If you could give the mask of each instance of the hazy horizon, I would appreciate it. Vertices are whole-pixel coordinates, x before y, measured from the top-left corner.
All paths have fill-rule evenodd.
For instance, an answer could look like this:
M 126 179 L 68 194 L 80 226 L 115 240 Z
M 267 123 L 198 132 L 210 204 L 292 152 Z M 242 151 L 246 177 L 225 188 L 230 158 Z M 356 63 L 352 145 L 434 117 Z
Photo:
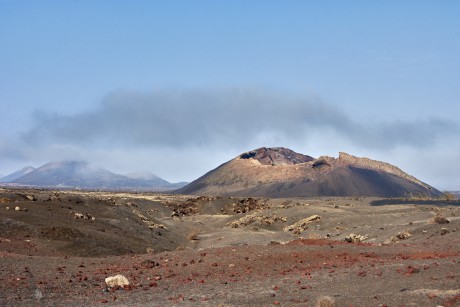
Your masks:
M 83 160 L 118 173 L 149 171 L 170 182 L 191 181 L 239 154 L 260 147 L 284 147 L 315 157 L 326 155 L 337 157 L 340 151 L 394 164 L 404 171 L 441 190 L 460 190 L 460 127 L 458 123 L 460 88 L 457 81 L 460 61 L 460 1 L 391 1 L 379 2 L 347 1 L 250 1 L 168 1 L 163 3 L 143 1 L 18 1 L 0 0 L 0 54 L 0 101 L 3 112 L 0 124 L 0 173 L 7 175 L 27 165 L 37 167 L 54 160 Z

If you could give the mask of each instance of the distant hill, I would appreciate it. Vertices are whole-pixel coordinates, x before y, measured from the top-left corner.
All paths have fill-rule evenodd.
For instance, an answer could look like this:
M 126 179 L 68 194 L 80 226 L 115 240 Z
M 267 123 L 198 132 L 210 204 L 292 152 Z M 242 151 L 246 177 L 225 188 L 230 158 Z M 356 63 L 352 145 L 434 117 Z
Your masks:
M 359 196 L 400 197 L 408 195 L 426 195 L 437 196 L 443 193 L 407 174 L 395 166 L 366 158 L 360 158 L 341 152 L 338 158 L 323 156 L 316 159 L 309 156 L 303 155 L 286 148 L 260 148 L 242 154 L 211 171 L 175 192 L 183 194 L 208 195 L 243 196 L 278 197 L 344 196 Z
M 127 176 L 114 173 L 104 169 L 95 167 L 83 161 L 53 161 L 33 170 L 22 176 L 7 182 L 23 185 L 41 187 L 72 188 L 91 189 L 126 190 L 166 190 L 178 188 L 177 184 L 172 184 L 161 178 L 152 174 L 144 174 L 141 176 L 131 175 Z
M 6 176 L 4 176 L 0 178 L 0 182 L 4 183 L 8 182 L 12 182 L 21 177 L 35 170 L 35 168 L 30 166 L 27 166 Z

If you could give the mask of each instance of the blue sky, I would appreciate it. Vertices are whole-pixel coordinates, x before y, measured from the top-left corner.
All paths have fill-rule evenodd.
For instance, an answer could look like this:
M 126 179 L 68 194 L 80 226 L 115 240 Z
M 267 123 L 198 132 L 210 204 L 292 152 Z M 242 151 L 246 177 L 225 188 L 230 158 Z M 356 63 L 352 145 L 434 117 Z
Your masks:
M 441 189 L 460 189 L 460 143 L 458 119 L 460 112 L 458 74 L 460 67 L 460 2 L 456 1 L 62 1 L 20 1 L 0 0 L 0 104 L 3 116 L 0 125 L 0 173 L 7 173 L 28 164 L 36 166 L 55 159 L 83 159 L 119 172 L 149 170 L 170 181 L 192 180 L 241 152 L 261 146 L 286 146 L 308 155 L 336 155 L 340 151 L 386 161 Z

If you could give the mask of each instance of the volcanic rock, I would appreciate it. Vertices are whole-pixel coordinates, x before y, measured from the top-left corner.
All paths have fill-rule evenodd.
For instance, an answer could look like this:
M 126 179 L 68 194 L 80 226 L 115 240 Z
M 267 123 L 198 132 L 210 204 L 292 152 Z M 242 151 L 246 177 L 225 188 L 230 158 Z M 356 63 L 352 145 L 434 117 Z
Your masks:
M 313 215 L 309 217 L 301 220 L 297 222 L 294 224 L 288 226 L 283 229 L 285 231 L 291 231 L 296 234 L 300 234 L 303 231 L 307 229 L 308 229 L 308 224 L 309 224 L 314 221 L 320 220 L 322 218 L 318 215 Z
M 258 161 L 263 165 L 292 165 L 300 163 L 308 162 L 314 160 L 312 157 L 297 153 L 289 149 L 278 147 L 280 148 L 267 148 L 263 147 L 240 155 L 240 159 L 254 159 Z
M 345 237 L 345 241 L 351 243 L 359 243 L 367 239 L 369 237 L 366 235 L 360 235 L 352 233 L 351 234 Z

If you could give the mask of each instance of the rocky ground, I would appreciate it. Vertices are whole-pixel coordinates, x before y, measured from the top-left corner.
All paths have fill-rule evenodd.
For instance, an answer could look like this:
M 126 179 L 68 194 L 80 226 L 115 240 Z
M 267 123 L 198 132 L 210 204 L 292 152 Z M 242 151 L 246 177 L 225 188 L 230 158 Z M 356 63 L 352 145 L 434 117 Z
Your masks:
M 338 306 L 460 306 L 460 206 L 458 201 L 387 199 L 348 197 L 344 198 L 279 199 L 202 197 L 177 195 L 0 189 L 0 306 L 55 305 L 138 305 L 161 306 L 175 305 L 250 306 L 278 305 L 293 306 L 314 306 L 327 295 Z M 130 286 L 110 288 L 105 284 L 105 277 L 123 274 L 130 282 Z

